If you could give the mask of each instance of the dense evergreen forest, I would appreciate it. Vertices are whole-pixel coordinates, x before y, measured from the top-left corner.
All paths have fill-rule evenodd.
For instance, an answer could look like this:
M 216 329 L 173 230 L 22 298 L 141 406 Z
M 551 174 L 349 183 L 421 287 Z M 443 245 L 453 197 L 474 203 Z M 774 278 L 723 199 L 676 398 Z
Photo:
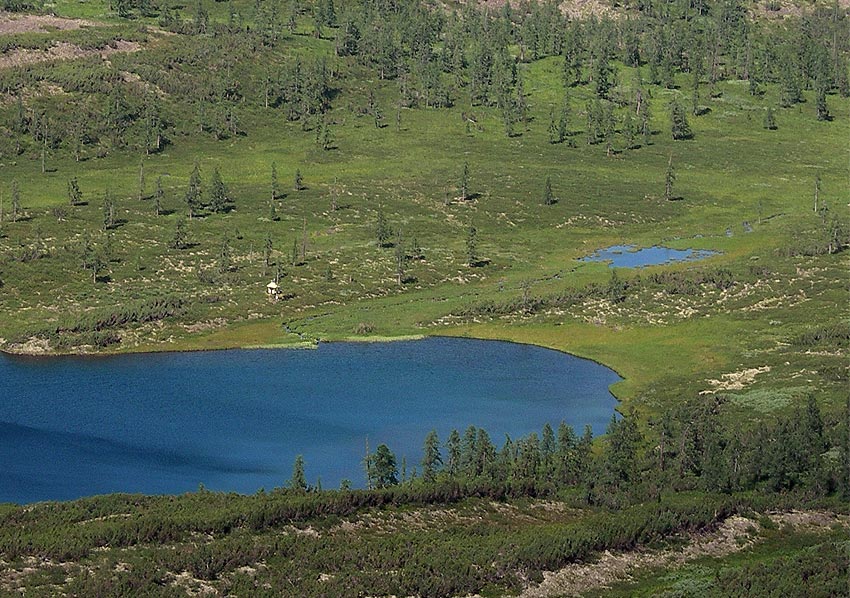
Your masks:
M 0 349 L 23 354 L 270 346 L 441 333 L 516 340 L 568 350 L 616 366 L 626 380 L 612 389 L 622 401 L 607 430 L 579 430 L 557 421 L 524 438 L 496 438 L 473 424 L 444 438 L 429 433 L 417 458 L 400 458 L 382 440 L 340 489 L 323 489 L 301 456 L 279 488 L 245 496 L 200 490 L 179 496 L 109 495 L 62 503 L 0 506 L 0 594 L 41 596 L 238 595 L 247 596 L 512 595 L 544 588 L 543 572 L 593 565 L 601 553 L 687 554 L 689 548 L 741 518 L 741 530 L 723 551 L 631 569 L 581 591 L 644 596 L 840 596 L 850 594 L 850 421 L 846 203 L 850 33 L 847 3 L 719 0 L 641 0 L 609 3 L 432 3 L 415 0 L 291 0 L 43 2 L 3 0 L 0 45 Z M 624 241 L 712 249 L 711 261 L 634 270 L 576 263 L 591 250 Z M 821 518 L 819 526 L 790 523 L 789 513 Z M 281 296 L 265 295 L 270 278 L 281 284 Z M 19 25 L 54 13 L 42 28 Z

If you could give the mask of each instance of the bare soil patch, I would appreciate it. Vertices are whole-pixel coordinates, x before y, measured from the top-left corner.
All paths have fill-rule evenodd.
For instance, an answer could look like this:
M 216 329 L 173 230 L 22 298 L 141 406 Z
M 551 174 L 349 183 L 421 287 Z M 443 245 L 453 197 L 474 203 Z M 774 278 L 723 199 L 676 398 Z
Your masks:
M 80 19 L 71 19 L 48 15 L 11 14 L 0 10 L 0 35 L 33 32 L 46 32 L 54 30 L 73 30 L 96 25 L 92 22 Z
M 87 50 L 66 42 L 58 42 L 46 50 L 40 50 L 21 48 L 0 55 L 0 68 L 10 68 L 30 64 L 59 60 L 70 60 L 99 55 L 103 58 L 119 52 L 133 52 L 141 50 L 142 46 L 138 43 L 124 40 L 117 40 L 100 49 Z
M 701 395 L 706 394 L 714 394 L 718 392 L 732 390 L 741 390 L 753 383 L 757 375 L 771 371 L 770 366 L 764 366 L 755 368 L 746 369 L 736 372 L 727 373 L 722 375 L 720 380 L 713 379 L 708 381 L 714 388 L 711 390 L 705 390 L 700 392 Z
M 614 8 L 610 1 L 604 0 L 564 0 L 559 3 L 559 7 L 562 13 L 575 20 L 593 17 L 599 18 L 603 17 L 616 18 L 623 15 L 623 11 Z M 491 9 L 500 9 L 505 3 L 510 3 L 513 8 L 520 9 L 523 3 L 519 0 L 478 0 L 477 4 L 485 6 Z
M 643 548 L 625 552 L 604 552 L 598 560 L 592 563 L 578 563 L 570 565 L 556 572 L 544 572 L 544 582 L 528 588 L 521 594 L 521 598 L 551 598 L 557 596 L 578 596 L 592 589 L 605 588 L 614 583 L 629 580 L 634 572 L 648 568 L 673 568 L 695 559 L 703 557 L 722 557 L 742 550 L 758 541 L 759 524 L 755 521 L 739 516 L 732 516 L 710 531 L 690 534 L 681 537 L 687 542 L 683 547 L 656 550 Z M 791 511 L 787 512 L 768 513 L 768 517 L 775 523 L 815 531 L 825 531 L 836 525 L 850 526 L 850 518 L 823 511 Z

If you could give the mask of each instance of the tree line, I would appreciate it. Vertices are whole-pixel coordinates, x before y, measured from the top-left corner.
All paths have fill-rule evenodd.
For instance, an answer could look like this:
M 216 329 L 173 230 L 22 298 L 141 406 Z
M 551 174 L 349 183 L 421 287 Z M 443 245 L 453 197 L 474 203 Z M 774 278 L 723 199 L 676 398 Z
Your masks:
M 442 442 L 434 430 L 424 439 L 421 459 L 416 463 L 401 462 L 386 444 L 379 444 L 374 451 L 367 451 L 363 461 L 367 489 L 397 487 L 424 488 L 452 483 L 472 493 L 493 496 L 554 496 L 568 491 L 591 505 L 611 507 L 656 500 L 665 492 L 696 491 L 727 494 L 755 491 L 770 493 L 796 493 L 813 498 L 836 494 L 850 501 L 850 400 L 839 413 L 832 413 L 826 422 L 814 395 L 787 412 L 754 424 L 735 422 L 722 415 L 724 396 L 697 397 L 639 427 L 635 417 L 612 416 L 604 435 L 596 442 L 588 425 L 580 435 L 564 421 L 555 428 L 547 423 L 540 432 L 496 444 L 486 430 L 471 425 L 462 433 L 453 429 Z M 303 457 L 298 456 L 288 487 L 299 491 L 317 490 L 308 485 Z M 342 488 L 350 488 L 351 481 L 345 480 Z

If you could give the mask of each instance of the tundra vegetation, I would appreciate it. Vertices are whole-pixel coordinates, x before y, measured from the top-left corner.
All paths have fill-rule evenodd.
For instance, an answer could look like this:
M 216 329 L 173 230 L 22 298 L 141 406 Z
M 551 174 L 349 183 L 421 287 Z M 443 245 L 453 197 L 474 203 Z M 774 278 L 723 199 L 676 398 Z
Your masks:
M 597 440 L 554 422 L 535 436 L 495 441 L 473 425 L 463 433 L 425 438 L 422 463 L 401 464 L 385 443 L 364 458 L 365 490 L 322 490 L 301 459 L 281 488 L 247 497 L 204 491 L 177 497 L 112 496 L 0 509 L 0 590 L 35 595 L 183 595 L 201 592 L 261 596 L 454 595 L 547 592 L 542 573 L 588 563 L 601 551 L 663 550 L 663 542 L 689 545 L 743 516 L 750 521 L 727 552 L 634 570 L 612 592 L 652 595 L 839 595 L 847 592 L 850 435 L 848 292 L 848 9 L 839 2 L 724 0 L 673 2 L 462 4 L 406 0 L 233 0 L 226 2 L 6 0 L 0 26 L 0 349 L 21 353 L 106 352 L 221 348 L 429 334 L 465 335 L 534 343 L 597 359 L 625 377 L 614 388 L 621 414 Z M 598 249 L 622 243 L 716 250 L 708 260 L 631 270 L 576 260 Z M 823 526 L 789 522 L 792 509 L 820 514 Z M 265 294 L 270 278 L 281 284 L 275 301 Z

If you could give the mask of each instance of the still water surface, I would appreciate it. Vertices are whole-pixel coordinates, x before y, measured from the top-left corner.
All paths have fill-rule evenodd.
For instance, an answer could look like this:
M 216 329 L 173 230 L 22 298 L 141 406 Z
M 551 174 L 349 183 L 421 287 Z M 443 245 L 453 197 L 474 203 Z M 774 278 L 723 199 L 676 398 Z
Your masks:
M 285 484 L 297 454 L 304 454 L 308 481 L 335 488 L 344 477 L 361 487 L 364 481 L 361 463 L 367 438 L 372 450 L 383 441 L 412 467 L 419 464 L 423 437 L 435 428 L 443 441 L 451 429 L 475 425 L 485 428 L 498 446 L 507 434 L 516 437 L 565 420 L 580 433 L 586 423 L 602 433 L 617 403 L 607 388 L 621 378 L 605 366 L 551 350 L 518 344 L 467 339 L 433 338 L 389 343 L 322 343 L 317 350 L 248 350 L 85 357 L 22 358 L 0 355 L 0 500 L 23 503 L 115 492 L 176 493 L 195 490 L 201 482 L 209 489 L 249 493 Z
M 666 264 L 683 261 L 697 261 L 714 255 L 718 252 L 709 250 L 687 249 L 682 250 L 656 246 L 641 248 L 631 245 L 615 245 L 598 251 L 590 255 L 580 259 L 580 261 L 602 262 L 608 262 L 610 267 L 633 268 Z

